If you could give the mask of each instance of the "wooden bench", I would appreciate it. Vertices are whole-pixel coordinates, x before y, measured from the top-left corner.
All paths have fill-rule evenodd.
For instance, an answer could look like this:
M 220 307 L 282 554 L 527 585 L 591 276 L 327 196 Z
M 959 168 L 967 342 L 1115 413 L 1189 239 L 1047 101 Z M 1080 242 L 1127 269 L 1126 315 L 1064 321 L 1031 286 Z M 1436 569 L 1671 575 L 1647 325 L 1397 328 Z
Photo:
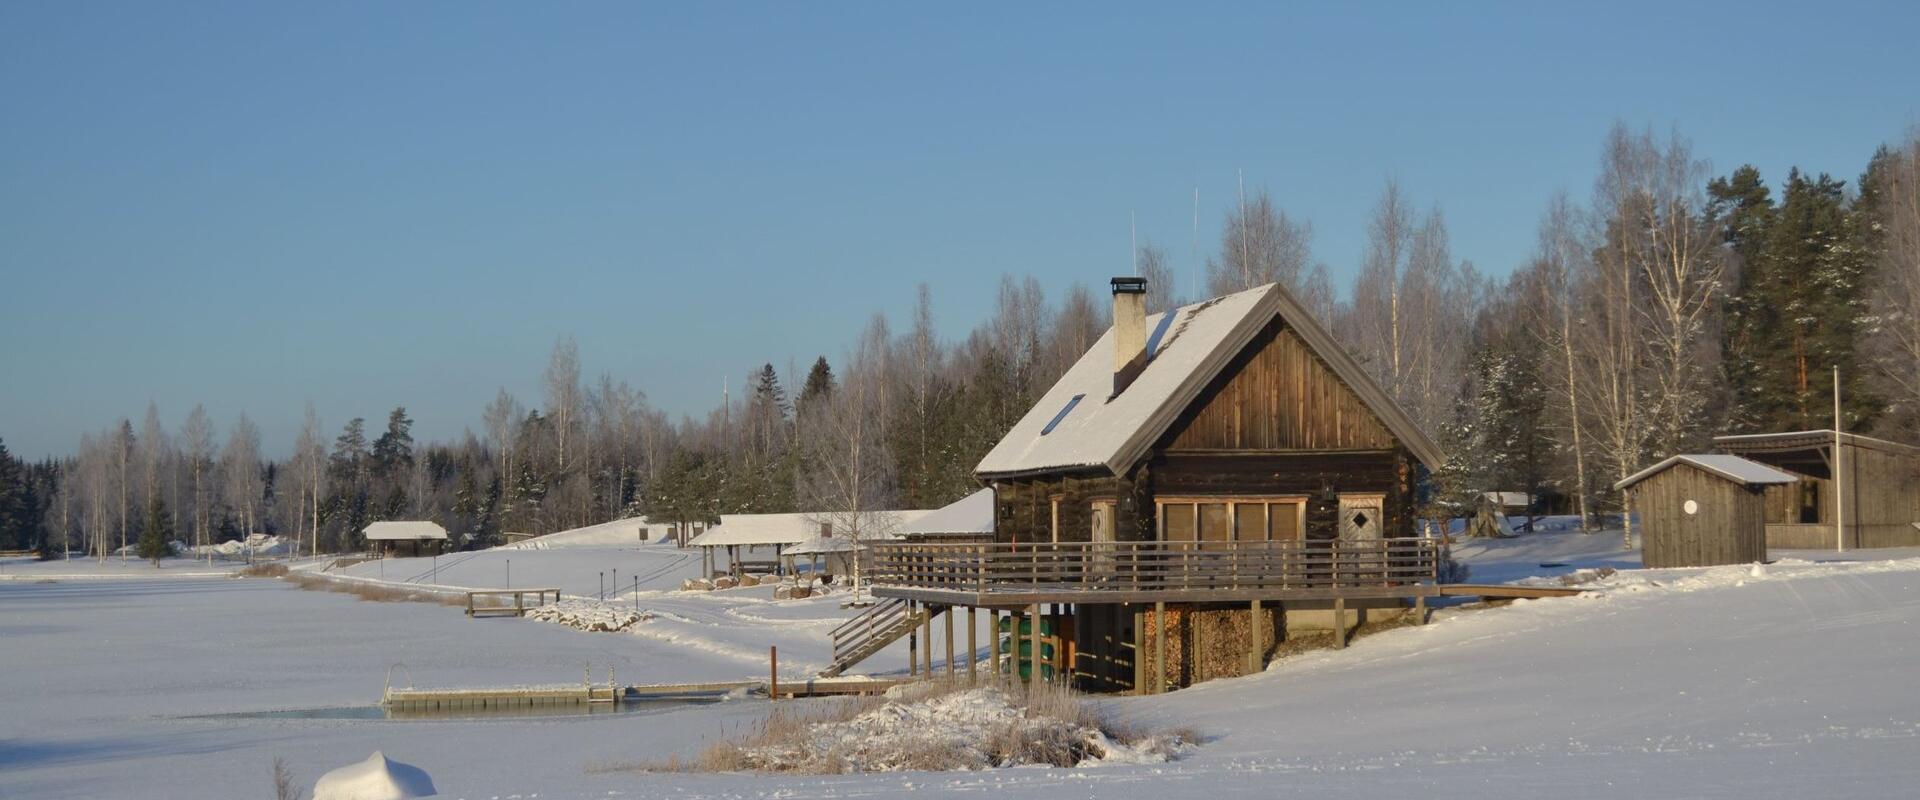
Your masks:
M 494 616 L 524 616 L 528 608 L 538 607 L 548 604 L 547 597 L 551 596 L 551 603 L 560 602 L 561 590 L 556 588 L 531 588 L 524 589 L 467 590 L 466 614 L 471 617 Z M 503 599 L 512 596 L 512 605 L 505 605 Z M 497 603 L 492 605 L 482 605 L 483 598 Z M 531 606 L 527 601 L 530 595 L 532 600 Z

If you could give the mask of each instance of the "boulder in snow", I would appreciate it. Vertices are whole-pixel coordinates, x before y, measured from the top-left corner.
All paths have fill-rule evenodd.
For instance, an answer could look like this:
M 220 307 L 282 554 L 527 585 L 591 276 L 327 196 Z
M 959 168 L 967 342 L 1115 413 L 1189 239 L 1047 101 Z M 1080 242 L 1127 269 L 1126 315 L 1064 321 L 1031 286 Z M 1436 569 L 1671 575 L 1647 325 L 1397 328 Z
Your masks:
M 313 800 L 400 800 L 433 796 L 437 792 L 428 774 L 417 767 L 388 759 L 380 751 L 375 751 L 366 760 L 333 770 L 321 776 L 314 786 Z

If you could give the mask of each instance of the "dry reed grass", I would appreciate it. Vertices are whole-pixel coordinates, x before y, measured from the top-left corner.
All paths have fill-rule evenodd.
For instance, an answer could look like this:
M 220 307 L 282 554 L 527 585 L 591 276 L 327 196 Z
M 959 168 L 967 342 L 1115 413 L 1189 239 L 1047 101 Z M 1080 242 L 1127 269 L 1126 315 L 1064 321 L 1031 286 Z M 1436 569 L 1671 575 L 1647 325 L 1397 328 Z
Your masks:
M 463 595 L 420 588 L 342 580 L 306 573 L 289 573 L 282 577 L 303 589 L 350 594 L 363 601 L 378 602 L 424 602 L 464 608 L 466 602 Z

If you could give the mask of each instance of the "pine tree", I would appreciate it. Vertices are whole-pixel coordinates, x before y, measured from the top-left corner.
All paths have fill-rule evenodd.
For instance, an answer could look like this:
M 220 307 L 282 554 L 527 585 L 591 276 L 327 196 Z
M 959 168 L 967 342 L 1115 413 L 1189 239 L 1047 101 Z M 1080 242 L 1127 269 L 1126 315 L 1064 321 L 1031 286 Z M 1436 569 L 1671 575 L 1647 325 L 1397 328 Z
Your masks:
M 1733 262 L 1735 287 L 1724 308 L 1722 367 L 1728 390 L 1727 428 L 1741 433 L 1763 430 L 1773 414 L 1768 406 L 1772 381 L 1767 376 L 1777 354 L 1768 351 L 1772 333 L 1778 326 L 1777 312 L 1771 302 L 1774 267 L 1765 250 L 1775 211 L 1772 198 L 1757 169 L 1749 165 L 1735 170 L 1730 176 L 1713 180 L 1708 186 L 1710 215 L 1723 227 L 1723 237 Z
M 141 558 L 151 560 L 157 565 L 161 559 L 172 554 L 171 543 L 173 536 L 171 517 L 167 512 L 164 501 L 159 493 L 155 493 L 148 504 L 140 538 L 138 544 L 138 554 Z
M 390 413 L 386 431 L 372 444 L 371 457 L 375 474 L 384 480 L 391 480 L 413 465 L 413 439 L 410 434 L 411 422 L 404 407 L 397 407 Z
M 1726 306 L 1724 371 L 1730 394 L 1726 428 L 1743 433 L 1830 427 L 1829 374 L 1838 366 L 1845 381 L 1850 429 L 1872 420 L 1878 403 L 1860 387 L 1860 321 L 1867 309 L 1865 274 L 1869 262 L 1856 216 L 1848 208 L 1843 183 L 1823 174 L 1813 179 L 1793 169 L 1776 207 L 1753 167 L 1743 167 L 1728 178 L 1714 181 L 1709 188 L 1728 249 L 1740 268 L 1736 287 Z

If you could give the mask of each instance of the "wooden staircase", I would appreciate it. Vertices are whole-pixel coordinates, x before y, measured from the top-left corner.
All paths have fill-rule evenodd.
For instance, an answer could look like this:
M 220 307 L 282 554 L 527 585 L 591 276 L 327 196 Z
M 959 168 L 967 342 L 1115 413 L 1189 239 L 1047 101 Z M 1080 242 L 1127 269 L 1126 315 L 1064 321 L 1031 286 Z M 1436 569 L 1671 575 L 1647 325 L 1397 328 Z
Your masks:
M 914 604 L 904 599 L 892 598 L 872 606 L 832 631 L 833 657 L 831 665 L 820 672 L 820 677 L 836 677 L 860 662 L 870 657 L 929 620 L 933 611 L 926 606 Z

